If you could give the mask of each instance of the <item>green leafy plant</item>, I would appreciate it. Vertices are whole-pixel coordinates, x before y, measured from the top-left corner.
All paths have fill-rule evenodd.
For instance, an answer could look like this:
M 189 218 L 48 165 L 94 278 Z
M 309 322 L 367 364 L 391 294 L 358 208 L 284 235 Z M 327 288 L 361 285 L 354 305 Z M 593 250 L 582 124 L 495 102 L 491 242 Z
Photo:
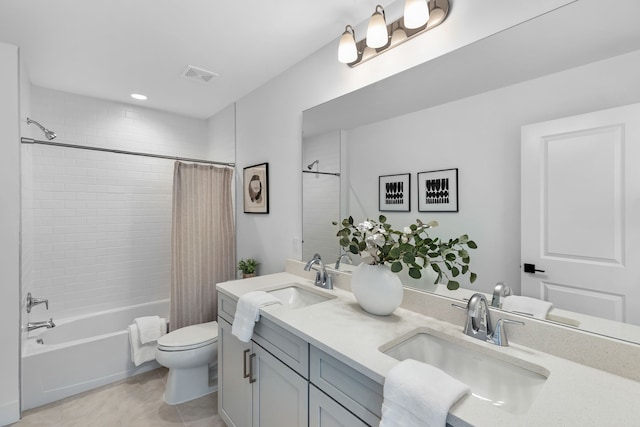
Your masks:
M 237 267 L 243 274 L 252 274 L 256 272 L 256 269 L 258 264 L 255 259 L 251 258 L 246 258 L 248 259 L 242 259 L 238 262 Z
M 350 252 L 361 256 L 364 262 L 371 264 L 389 264 L 392 272 L 400 272 L 406 265 L 410 278 L 419 279 L 422 275 L 421 270 L 429 267 L 439 275 L 434 283 L 441 282 L 444 277 L 447 281 L 447 288 L 451 290 L 459 289 L 460 284 L 455 278 L 468 273 L 470 282 L 476 281 L 477 275 L 469 270 L 470 257 L 468 249 L 476 249 L 478 245 L 466 235 L 446 241 L 437 238 L 431 238 L 426 231 L 438 225 L 437 221 L 432 221 L 425 224 L 419 218 L 414 224 L 404 227 L 402 231 L 393 229 L 384 215 L 380 215 L 378 221 L 368 219 L 356 225 L 351 216 L 342 220 L 340 229 L 337 234 L 341 246 Z

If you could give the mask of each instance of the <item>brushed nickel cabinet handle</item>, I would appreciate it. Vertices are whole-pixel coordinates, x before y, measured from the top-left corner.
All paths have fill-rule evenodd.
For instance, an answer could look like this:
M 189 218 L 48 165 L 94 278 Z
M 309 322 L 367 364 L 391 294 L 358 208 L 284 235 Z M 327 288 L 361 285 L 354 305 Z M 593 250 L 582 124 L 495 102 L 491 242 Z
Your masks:
M 253 360 L 255 359 L 256 355 L 255 353 L 252 353 L 249 358 L 249 383 L 255 383 L 257 379 L 253 378 Z
M 247 359 L 246 357 L 247 355 L 250 351 L 250 349 L 247 349 L 243 351 L 243 378 L 247 378 L 251 375 L 249 374 L 251 373 L 247 372 Z

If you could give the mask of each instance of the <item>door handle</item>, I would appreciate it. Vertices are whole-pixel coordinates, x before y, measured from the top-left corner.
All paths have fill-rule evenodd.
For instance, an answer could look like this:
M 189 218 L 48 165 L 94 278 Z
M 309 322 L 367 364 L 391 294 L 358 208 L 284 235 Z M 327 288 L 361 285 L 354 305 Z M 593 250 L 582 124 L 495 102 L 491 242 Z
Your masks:
M 539 272 L 544 273 L 545 271 L 546 270 L 537 269 L 535 268 L 535 264 L 525 263 L 524 264 L 524 272 L 527 273 L 534 273 Z

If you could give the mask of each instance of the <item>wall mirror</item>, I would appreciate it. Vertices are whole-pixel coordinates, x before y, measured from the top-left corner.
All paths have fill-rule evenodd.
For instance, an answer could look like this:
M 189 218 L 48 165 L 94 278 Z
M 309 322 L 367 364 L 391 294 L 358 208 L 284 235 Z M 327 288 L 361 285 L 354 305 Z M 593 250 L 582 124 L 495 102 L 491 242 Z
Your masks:
M 472 253 L 473 268 L 478 274 L 478 281 L 446 296 L 463 300 L 476 291 L 491 294 L 496 283 L 504 280 L 518 295 L 521 280 L 520 237 L 520 130 L 524 125 L 640 102 L 640 89 L 631 89 L 633 72 L 640 72 L 640 43 L 634 21 L 623 16 L 634 16 L 634 11 L 611 13 L 611 20 L 603 19 L 596 1 L 579 1 L 364 88 L 304 111 L 302 160 L 303 198 L 303 261 L 319 251 L 328 266 L 334 264 L 341 253 L 331 221 L 351 215 L 357 220 L 378 216 L 377 193 L 378 176 L 410 172 L 414 189 L 417 172 L 459 167 L 460 205 L 458 213 L 420 214 L 415 206 L 409 213 L 384 213 L 396 228 L 415 221 L 416 217 L 437 220 L 441 225 L 434 235 L 449 237 L 462 232 L 470 234 L 480 247 Z M 640 344 L 640 326 L 613 319 L 584 316 L 578 308 L 552 319 L 566 325 Z M 607 27 L 596 34 L 585 23 L 593 19 Z M 628 3 L 625 7 L 636 10 L 637 6 Z M 609 73 L 611 78 L 602 79 L 602 73 Z M 335 173 L 326 176 L 317 172 Z

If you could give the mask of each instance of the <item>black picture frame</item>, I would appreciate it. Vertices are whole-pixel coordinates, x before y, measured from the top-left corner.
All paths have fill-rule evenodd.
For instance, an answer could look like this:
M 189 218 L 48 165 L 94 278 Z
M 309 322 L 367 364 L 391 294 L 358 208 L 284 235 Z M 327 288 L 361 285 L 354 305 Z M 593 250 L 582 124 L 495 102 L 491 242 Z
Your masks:
M 379 176 L 379 211 L 384 212 L 409 212 L 411 209 L 411 173 L 401 174 L 387 175 Z
M 418 212 L 459 212 L 458 197 L 458 168 L 421 172 L 417 174 L 418 202 Z
M 262 163 L 243 168 L 243 197 L 244 213 L 257 214 L 269 214 L 269 196 L 268 173 L 268 163 Z

